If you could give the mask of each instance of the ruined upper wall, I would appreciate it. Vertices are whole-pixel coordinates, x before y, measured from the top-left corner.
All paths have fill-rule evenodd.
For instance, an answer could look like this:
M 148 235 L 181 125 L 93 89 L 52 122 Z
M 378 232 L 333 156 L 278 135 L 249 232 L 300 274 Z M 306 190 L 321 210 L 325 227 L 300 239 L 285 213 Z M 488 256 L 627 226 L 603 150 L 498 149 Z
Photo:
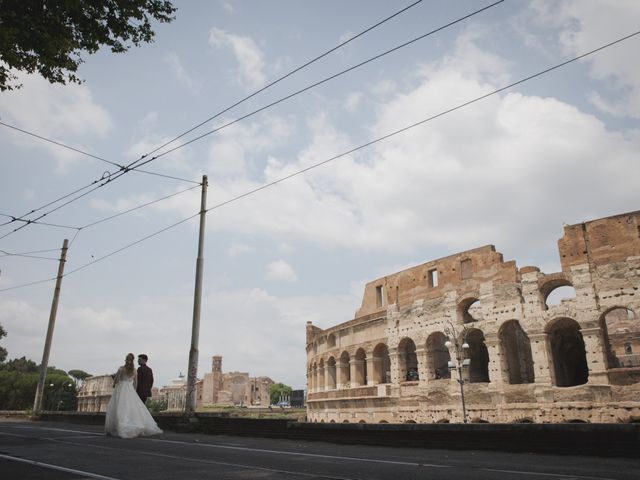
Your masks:
M 622 214 L 572 225 L 564 226 L 564 235 L 558 242 L 562 270 L 568 272 L 573 265 L 590 264 L 595 266 L 624 261 L 631 256 L 636 256 L 640 250 L 640 211 Z
M 366 283 L 362 306 L 356 313 L 356 318 L 385 311 L 388 305 L 395 304 L 399 306 L 408 305 L 417 299 L 431 299 L 443 296 L 446 291 L 476 291 L 482 282 L 492 281 L 500 283 L 517 281 L 517 269 L 514 261 L 504 262 L 502 254 L 496 252 L 493 244 L 442 258 Z

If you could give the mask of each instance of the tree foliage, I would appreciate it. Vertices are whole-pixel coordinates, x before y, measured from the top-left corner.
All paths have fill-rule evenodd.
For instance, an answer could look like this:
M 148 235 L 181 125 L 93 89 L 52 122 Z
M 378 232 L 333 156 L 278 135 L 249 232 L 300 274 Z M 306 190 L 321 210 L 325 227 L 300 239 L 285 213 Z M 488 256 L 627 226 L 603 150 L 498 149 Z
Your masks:
M 32 408 L 39 376 L 39 366 L 31 360 L 21 357 L 0 365 L 0 410 L 26 410 Z M 77 391 L 75 383 L 65 371 L 52 367 L 48 367 L 43 399 L 43 410 L 75 410 L 77 406 Z
M 80 55 L 84 52 L 91 54 L 96 53 L 102 45 L 108 47 L 115 53 L 126 52 L 132 45 L 139 46 L 141 42 L 150 43 L 155 35 L 151 27 L 152 19 L 165 23 L 172 22 L 176 8 L 167 0 L 0 0 L 0 91 L 11 90 L 21 86 L 9 83 L 18 79 L 11 69 L 32 73 L 37 72 L 52 83 L 81 82 L 76 73 L 79 66 L 83 61 Z
M 73 378 L 78 381 L 84 381 L 84 380 L 92 375 L 82 370 L 75 369 L 67 371 L 69 375 Z
M 270 398 L 270 403 L 273 405 L 277 404 L 282 396 L 290 396 L 292 391 L 291 387 L 282 383 L 275 383 L 270 386 L 269 390 Z
M 4 347 L 0 347 L 0 363 L 4 362 L 7 356 L 7 351 Z M 7 334 L 1 324 L 0 326 L 0 339 L 1 339 L 7 335 Z

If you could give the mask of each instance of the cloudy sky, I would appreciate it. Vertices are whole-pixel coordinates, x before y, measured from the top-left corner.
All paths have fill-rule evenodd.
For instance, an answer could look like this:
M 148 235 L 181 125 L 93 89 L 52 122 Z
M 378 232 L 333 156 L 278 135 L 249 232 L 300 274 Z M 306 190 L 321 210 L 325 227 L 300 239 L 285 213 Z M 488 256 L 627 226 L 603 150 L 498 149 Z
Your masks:
M 640 130 L 640 35 L 577 61 L 230 203 L 225 202 L 640 30 L 640 4 L 635 0 L 507 1 L 224 128 L 219 127 L 492 3 L 476 1 L 425 0 L 158 151 L 179 147 L 142 168 L 181 180 L 132 171 L 40 220 L 77 229 L 32 224 L 13 232 L 22 223 L 12 222 L 0 227 L 0 322 L 9 334 L 2 342 L 12 358 L 24 355 L 40 362 L 54 282 L 11 288 L 55 277 L 62 239 L 71 239 L 50 362 L 62 369 L 80 368 L 94 374 L 113 373 L 128 351 L 148 354 L 159 386 L 186 371 L 190 343 L 199 220 L 194 218 L 106 258 L 110 254 L 198 213 L 200 201 L 198 181 L 209 175 L 208 207 L 216 207 L 207 214 L 199 376 L 210 370 L 212 354 L 223 355 L 223 370 L 269 376 L 297 388 L 305 387 L 305 322 L 325 328 L 354 318 L 366 281 L 457 252 L 489 244 L 520 265 L 538 265 L 547 273 L 560 270 L 556 244 L 564 225 L 638 209 Z M 118 55 L 105 51 L 87 57 L 79 72 L 83 85 L 53 86 L 36 76 L 20 75 L 23 89 L 0 94 L 0 121 L 121 165 L 130 163 L 411 3 L 376 0 L 328 1 L 176 1 L 176 21 L 156 26 L 156 42 Z M 0 125 L 0 224 L 116 172 L 117 167 Z M 165 200 L 100 223 L 93 222 L 173 194 Z M 29 252 L 40 258 L 6 255 Z M 45 214 L 60 204 L 37 211 Z

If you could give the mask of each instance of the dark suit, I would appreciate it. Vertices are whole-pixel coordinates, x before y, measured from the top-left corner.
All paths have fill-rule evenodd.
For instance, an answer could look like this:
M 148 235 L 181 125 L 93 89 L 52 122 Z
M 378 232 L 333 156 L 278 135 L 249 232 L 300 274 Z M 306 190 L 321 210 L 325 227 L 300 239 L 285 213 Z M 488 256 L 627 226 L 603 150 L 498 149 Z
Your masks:
M 152 369 L 145 365 L 140 365 L 137 370 L 137 386 L 136 391 L 143 403 L 146 402 L 146 399 L 151 396 L 151 389 L 153 385 L 153 374 Z

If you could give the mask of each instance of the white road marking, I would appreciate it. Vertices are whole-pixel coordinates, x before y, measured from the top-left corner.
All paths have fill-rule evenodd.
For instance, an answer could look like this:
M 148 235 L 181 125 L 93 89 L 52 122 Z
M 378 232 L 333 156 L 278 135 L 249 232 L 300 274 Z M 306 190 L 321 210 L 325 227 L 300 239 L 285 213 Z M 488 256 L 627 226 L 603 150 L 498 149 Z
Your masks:
M 223 449 L 249 451 L 282 455 L 301 456 L 320 458 L 355 461 L 377 463 L 413 466 L 418 466 L 440 468 L 451 468 L 451 465 L 431 464 L 416 462 L 411 462 L 387 460 L 374 459 L 358 457 L 352 457 L 328 455 L 299 452 L 284 451 L 246 447 L 241 447 L 216 444 L 195 443 L 149 438 L 143 438 L 146 440 L 155 442 L 179 444 Z
M 100 436 L 105 436 L 104 432 L 94 432 L 83 430 L 75 430 L 56 428 L 47 427 L 31 426 L 11 426 L 11 428 L 22 429 L 30 429 L 41 430 L 56 431 L 74 433 L 78 433 L 87 435 Z
M 495 469 L 483 468 L 482 470 L 494 472 L 515 474 L 535 476 L 549 476 L 557 478 L 561 478 L 571 480 L 577 479 L 594 480 L 616 480 L 608 477 L 601 477 L 589 476 L 570 474 L 546 473 L 539 472 L 521 471 L 511 470 Z
M 84 476 L 88 478 L 99 480 L 120 480 L 115 478 L 92 473 L 51 464 L 44 463 L 38 461 L 25 459 L 2 454 L 0 454 L 0 458 L 4 459 L 28 464 L 40 467 Z

